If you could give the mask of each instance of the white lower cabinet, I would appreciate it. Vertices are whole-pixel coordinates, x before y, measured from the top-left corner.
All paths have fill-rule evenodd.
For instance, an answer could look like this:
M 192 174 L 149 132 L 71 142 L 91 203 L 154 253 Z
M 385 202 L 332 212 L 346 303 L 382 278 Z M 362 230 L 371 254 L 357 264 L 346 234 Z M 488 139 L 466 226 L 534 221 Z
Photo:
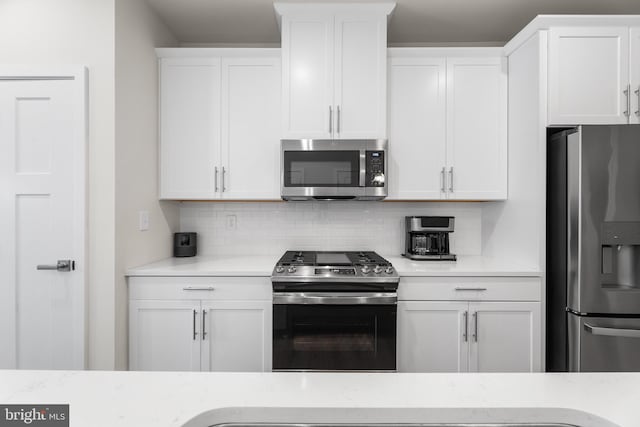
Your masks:
M 216 371 L 259 372 L 271 370 L 271 335 L 272 313 L 271 288 L 268 278 L 211 278 L 205 277 L 183 278 L 159 277 L 130 277 L 129 281 L 130 291 L 129 324 L 130 370 L 153 371 Z
M 542 351 L 541 346 L 541 320 L 540 283 L 539 279 L 514 280 L 512 284 L 504 278 L 496 278 L 494 284 L 484 278 L 477 280 L 467 278 L 470 283 L 429 279 L 403 278 L 400 287 L 406 285 L 409 289 L 399 290 L 399 296 L 417 296 L 425 300 L 401 300 L 398 304 L 398 372 L 536 372 L 541 370 Z M 444 296 L 454 300 L 437 300 Z M 513 285 L 512 292 L 504 291 Z M 530 301 L 516 301 L 519 297 Z M 493 297 L 498 301 L 486 300 Z

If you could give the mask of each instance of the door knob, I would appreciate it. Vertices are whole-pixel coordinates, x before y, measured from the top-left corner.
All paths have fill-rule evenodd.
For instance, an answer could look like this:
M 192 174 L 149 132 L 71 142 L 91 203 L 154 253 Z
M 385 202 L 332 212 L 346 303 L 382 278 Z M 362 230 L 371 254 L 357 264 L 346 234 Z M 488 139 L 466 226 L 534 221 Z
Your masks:
M 71 260 L 58 260 L 56 265 L 37 265 L 37 270 L 54 270 L 62 272 L 67 272 L 75 270 L 75 261 Z

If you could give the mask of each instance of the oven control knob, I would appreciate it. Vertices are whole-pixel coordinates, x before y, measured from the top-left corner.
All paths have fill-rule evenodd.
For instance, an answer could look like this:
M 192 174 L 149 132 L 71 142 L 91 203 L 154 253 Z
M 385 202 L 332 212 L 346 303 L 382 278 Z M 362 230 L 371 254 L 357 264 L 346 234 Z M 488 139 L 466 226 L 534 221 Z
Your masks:
M 363 266 L 361 271 L 362 271 L 363 274 L 367 274 L 370 273 L 371 270 L 369 266 L 368 265 L 364 265 L 366 266 Z
M 287 271 L 289 272 L 287 273 L 295 273 L 296 271 L 296 267 L 294 266 L 290 266 Z
M 386 268 L 385 271 L 386 274 L 392 274 L 394 271 L 393 267 L 390 266 Z
M 276 273 L 283 273 L 285 270 L 286 269 L 282 266 L 277 266 L 275 269 Z
M 374 269 L 374 273 L 378 274 L 382 273 L 383 269 L 381 266 L 377 265 Z

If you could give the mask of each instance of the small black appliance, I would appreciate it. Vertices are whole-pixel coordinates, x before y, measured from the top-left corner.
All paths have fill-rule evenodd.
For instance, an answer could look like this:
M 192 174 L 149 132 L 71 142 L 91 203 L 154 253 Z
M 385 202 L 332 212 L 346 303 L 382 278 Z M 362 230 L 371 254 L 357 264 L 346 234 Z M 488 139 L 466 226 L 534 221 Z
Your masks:
M 197 252 L 197 233 L 193 232 L 178 232 L 174 234 L 174 240 L 173 253 L 174 257 L 189 257 L 196 256 Z
M 456 261 L 456 255 L 450 253 L 449 238 L 449 234 L 454 231 L 454 217 L 416 216 L 406 216 L 405 219 L 406 237 L 405 252 L 403 256 L 413 260 Z

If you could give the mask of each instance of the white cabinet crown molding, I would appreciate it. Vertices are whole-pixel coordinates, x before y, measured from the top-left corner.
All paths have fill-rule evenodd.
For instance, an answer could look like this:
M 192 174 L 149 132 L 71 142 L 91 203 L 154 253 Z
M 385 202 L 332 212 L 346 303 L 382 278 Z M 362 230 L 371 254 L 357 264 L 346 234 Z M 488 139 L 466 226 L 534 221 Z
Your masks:
M 286 14 L 293 13 L 325 12 L 348 13 L 356 13 L 365 11 L 370 12 L 377 12 L 386 15 L 390 17 L 396 5 L 395 2 L 358 3 L 336 3 L 332 2 L 322 3 L 289 3 L 275 2 L 274 7 L 279 27 L 281 27 L 281 17 Z
M 503 56 L 503 48 L 499 47 L 394 47 L 386 49 L 388 58 L 402 57 L 400 58 L 413 57 L 421 58 L 428 57 L 499 57 Z
M 640 15 L 538 15 L 509 41 L 505 45 L 503 49 L 503 55 L 509 56 L 536 33 L 541 30 L 547 30 L 553 26 L 559 26 L 568 27 L 572 26 L 583 27 L 600 27 L 623 26 L 636 26 L 640 25 Z
M 281 48 L 259 48 L 231 47 L 225 48 L 195 47 L 173 47 L 171 48 L 155 48 L 157 58 L 184 58 L 215 57 L 227 57 L 231 58 L 246 57 L 279 57 L 281 53 Z

